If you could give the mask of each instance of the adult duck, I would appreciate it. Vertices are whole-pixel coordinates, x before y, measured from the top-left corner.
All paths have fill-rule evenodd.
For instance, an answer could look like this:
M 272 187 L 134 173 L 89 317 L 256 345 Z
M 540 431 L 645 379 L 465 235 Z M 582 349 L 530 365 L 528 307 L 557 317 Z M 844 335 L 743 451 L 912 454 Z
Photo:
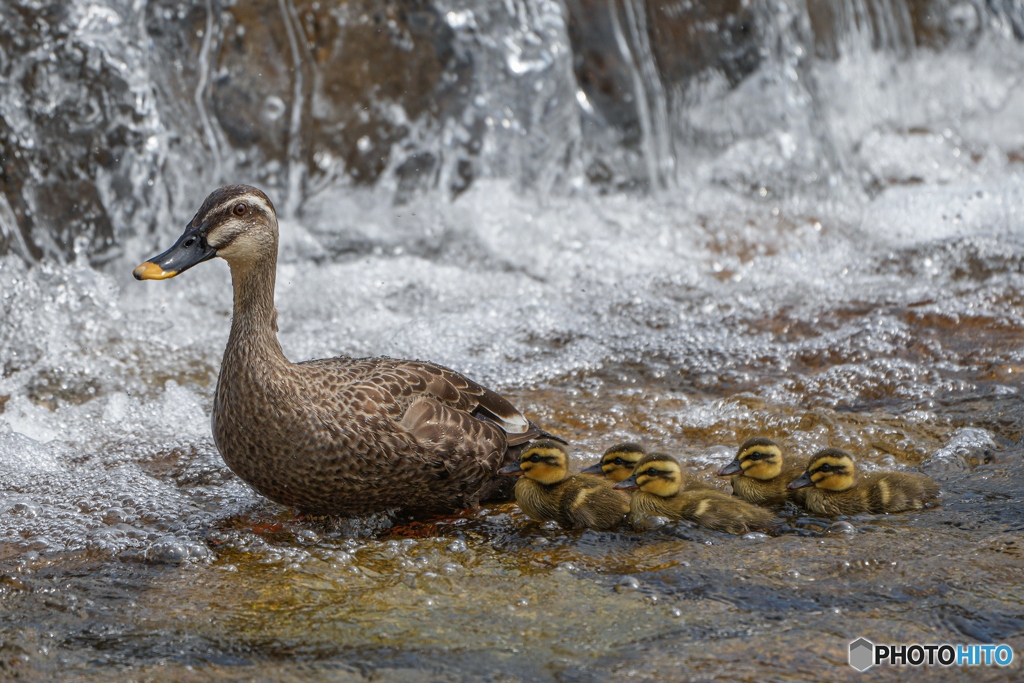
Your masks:
M 163 280 L 217 256 L 230 266 L 234 294 L 232 324 L 218 379 L 212 418 L 213 439 L 229 468 L 267 498 L 311 514 L 357 515 L 398 508 L 410 512 L 448 512 L 475 506 L 489 497 L 509 492 L 508 480 L 494 476 L 502 466 L 518 462 L 519 447 L 545 434 L 505 398 L 450 369 L 427 362 L 378 358 L 334 358 L 292 363 L 285 356 L 278 341 L 274 293 L 278 246 L 278 221 L 272 201 L 258 188 L 236 184 L 211 192 L 172 248 L 135 268 L 136 280 Z

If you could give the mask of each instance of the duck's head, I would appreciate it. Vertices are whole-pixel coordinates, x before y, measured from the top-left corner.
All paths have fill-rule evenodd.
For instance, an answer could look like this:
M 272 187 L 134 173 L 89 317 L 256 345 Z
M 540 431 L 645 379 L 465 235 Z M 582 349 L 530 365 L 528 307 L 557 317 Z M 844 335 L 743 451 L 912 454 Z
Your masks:
M 628 478 L 632 473 L 637 462 L 647 455 L 643 447 L 635 443 L 622 443 L 609 448 L 598 462 L 580 471 L 584 474 L 593 474 L 606 476 L 614 482 L 620 482 Z
M 739 475 L 748 476 L 763 481 L 771 480 L 780 474 L 782 469 L 782 455 L 781 448 L 773 440 L 763 437 L 754 437 L 744 442 L 739 448 L 733 461 L 718 471 L 717 476 L 732 476 Z
M 683 477 L 681 466 L 673 457 L 663 453 L 654 453 L 644 457 L 637 463 L 631 476 L 612 487 L 616 489 L 636 489 L 662 497 L 669 497 L 678 493 L 682 485 Z
M 518 463 L 507 466 L 499 470 L 498 474 L 505 475 L 524 476 L 545 485 L 553 484 L 563 480 L 566 476 L 568 471 L 568 454 L 564 446 L 552 440 L 542 440 L 530 445 L 520 456 Z
M 832 491 L 844 491 L 854 486 L 855 467 L 852 457 L 841 449 L 833 448 L 828 448 L 820 451 L 812 457 L 804 474 L 789 484 L 787 489 L 797 489 L 811 486 Z
M 227 260 L 233 269 L 237 265 L 243 266 L 268 255 L 276 255 L 278 232 L 276 213 L 271 200 L 259 189 L 244 185 L 234 185 L 220 188 L 209 195 L 182 234 L 170 249 L 138 266 L 133 273 L 137 280 L 160 280 L 173 277 L 202 262 L 218 256 Z

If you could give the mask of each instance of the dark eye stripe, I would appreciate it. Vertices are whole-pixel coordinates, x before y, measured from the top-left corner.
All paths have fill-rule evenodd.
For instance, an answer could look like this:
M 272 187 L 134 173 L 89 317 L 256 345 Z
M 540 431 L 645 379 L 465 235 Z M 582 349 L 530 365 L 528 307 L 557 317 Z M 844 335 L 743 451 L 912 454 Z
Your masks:
M 758 452 L 754 452 L 746 455 L 743 459 L 750 460 L 762 460 L 769 459 L 775 455 L 772 453 Z

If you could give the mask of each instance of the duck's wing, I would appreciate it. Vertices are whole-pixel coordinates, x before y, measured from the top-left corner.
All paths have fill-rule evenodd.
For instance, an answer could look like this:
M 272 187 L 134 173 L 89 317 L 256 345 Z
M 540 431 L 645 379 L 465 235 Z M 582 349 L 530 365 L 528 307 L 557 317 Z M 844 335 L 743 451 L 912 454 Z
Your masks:
M 310 383 L 331 395 L 330 402 L 337 402 L 342 396 L 349 407 L 371 419 L 390 418 L 422 442 L 436 444 L 442 449 L 444 444 L 462 443 L 462 449 L 475 437 L 491 443 L 505 442 L 501 450 L 544 437 L 562 440 L 539 429 L 505 398 L 452 370 L 429 362 L 376 358 L 352 359 L 346 357 L 303 362 L 298 364 L 311 369 L 321 369 L 329 373 L 329 380 L 319 385 L 315 382 Z
M 477 420 L 494 424 L 505 433 L 508 446 L 516 446 L 538 438 L 551 438 L 563 443 L 566 441 L 542 430 L 529 420 L 503 396 L 472 381 L 459 373 L 432 363 L 407 361 L 395 370 L 408 372 L 418 380 L 409 386 L 422 386 L 418 393 L 427 395 L 442 403 L 465 413 Z
M 398 423 L 402 430 L 440 456 L 446 469 L 452 473 L 467 464 L 467 460 L 475 461 L 489 472 L 496 471 L 501 462 L 501 457 L 506 449 L 502 447 L 503 434 L 495 424 L 478 420 L 467 412 L 449 407 L 429 396 L 420 396 L 408 407 Z

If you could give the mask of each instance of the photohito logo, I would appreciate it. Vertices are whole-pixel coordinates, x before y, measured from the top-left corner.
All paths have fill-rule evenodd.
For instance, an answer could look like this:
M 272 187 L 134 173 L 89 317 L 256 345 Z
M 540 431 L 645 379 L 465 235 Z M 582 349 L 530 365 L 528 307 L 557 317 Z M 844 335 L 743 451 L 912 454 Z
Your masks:
M 1005 644 L 993 645 L 914 644 L 908 645 L 876 645 L 864 638 L 859 638 L 849 644 L 849 665 L 858 671 L 862 672 L 873 666 L 885 664 L 896 666 L 919 666 L 924 665 L 957 666 L 1007 666 L 1012 663 L 1014 655 L 1012 648 Z

